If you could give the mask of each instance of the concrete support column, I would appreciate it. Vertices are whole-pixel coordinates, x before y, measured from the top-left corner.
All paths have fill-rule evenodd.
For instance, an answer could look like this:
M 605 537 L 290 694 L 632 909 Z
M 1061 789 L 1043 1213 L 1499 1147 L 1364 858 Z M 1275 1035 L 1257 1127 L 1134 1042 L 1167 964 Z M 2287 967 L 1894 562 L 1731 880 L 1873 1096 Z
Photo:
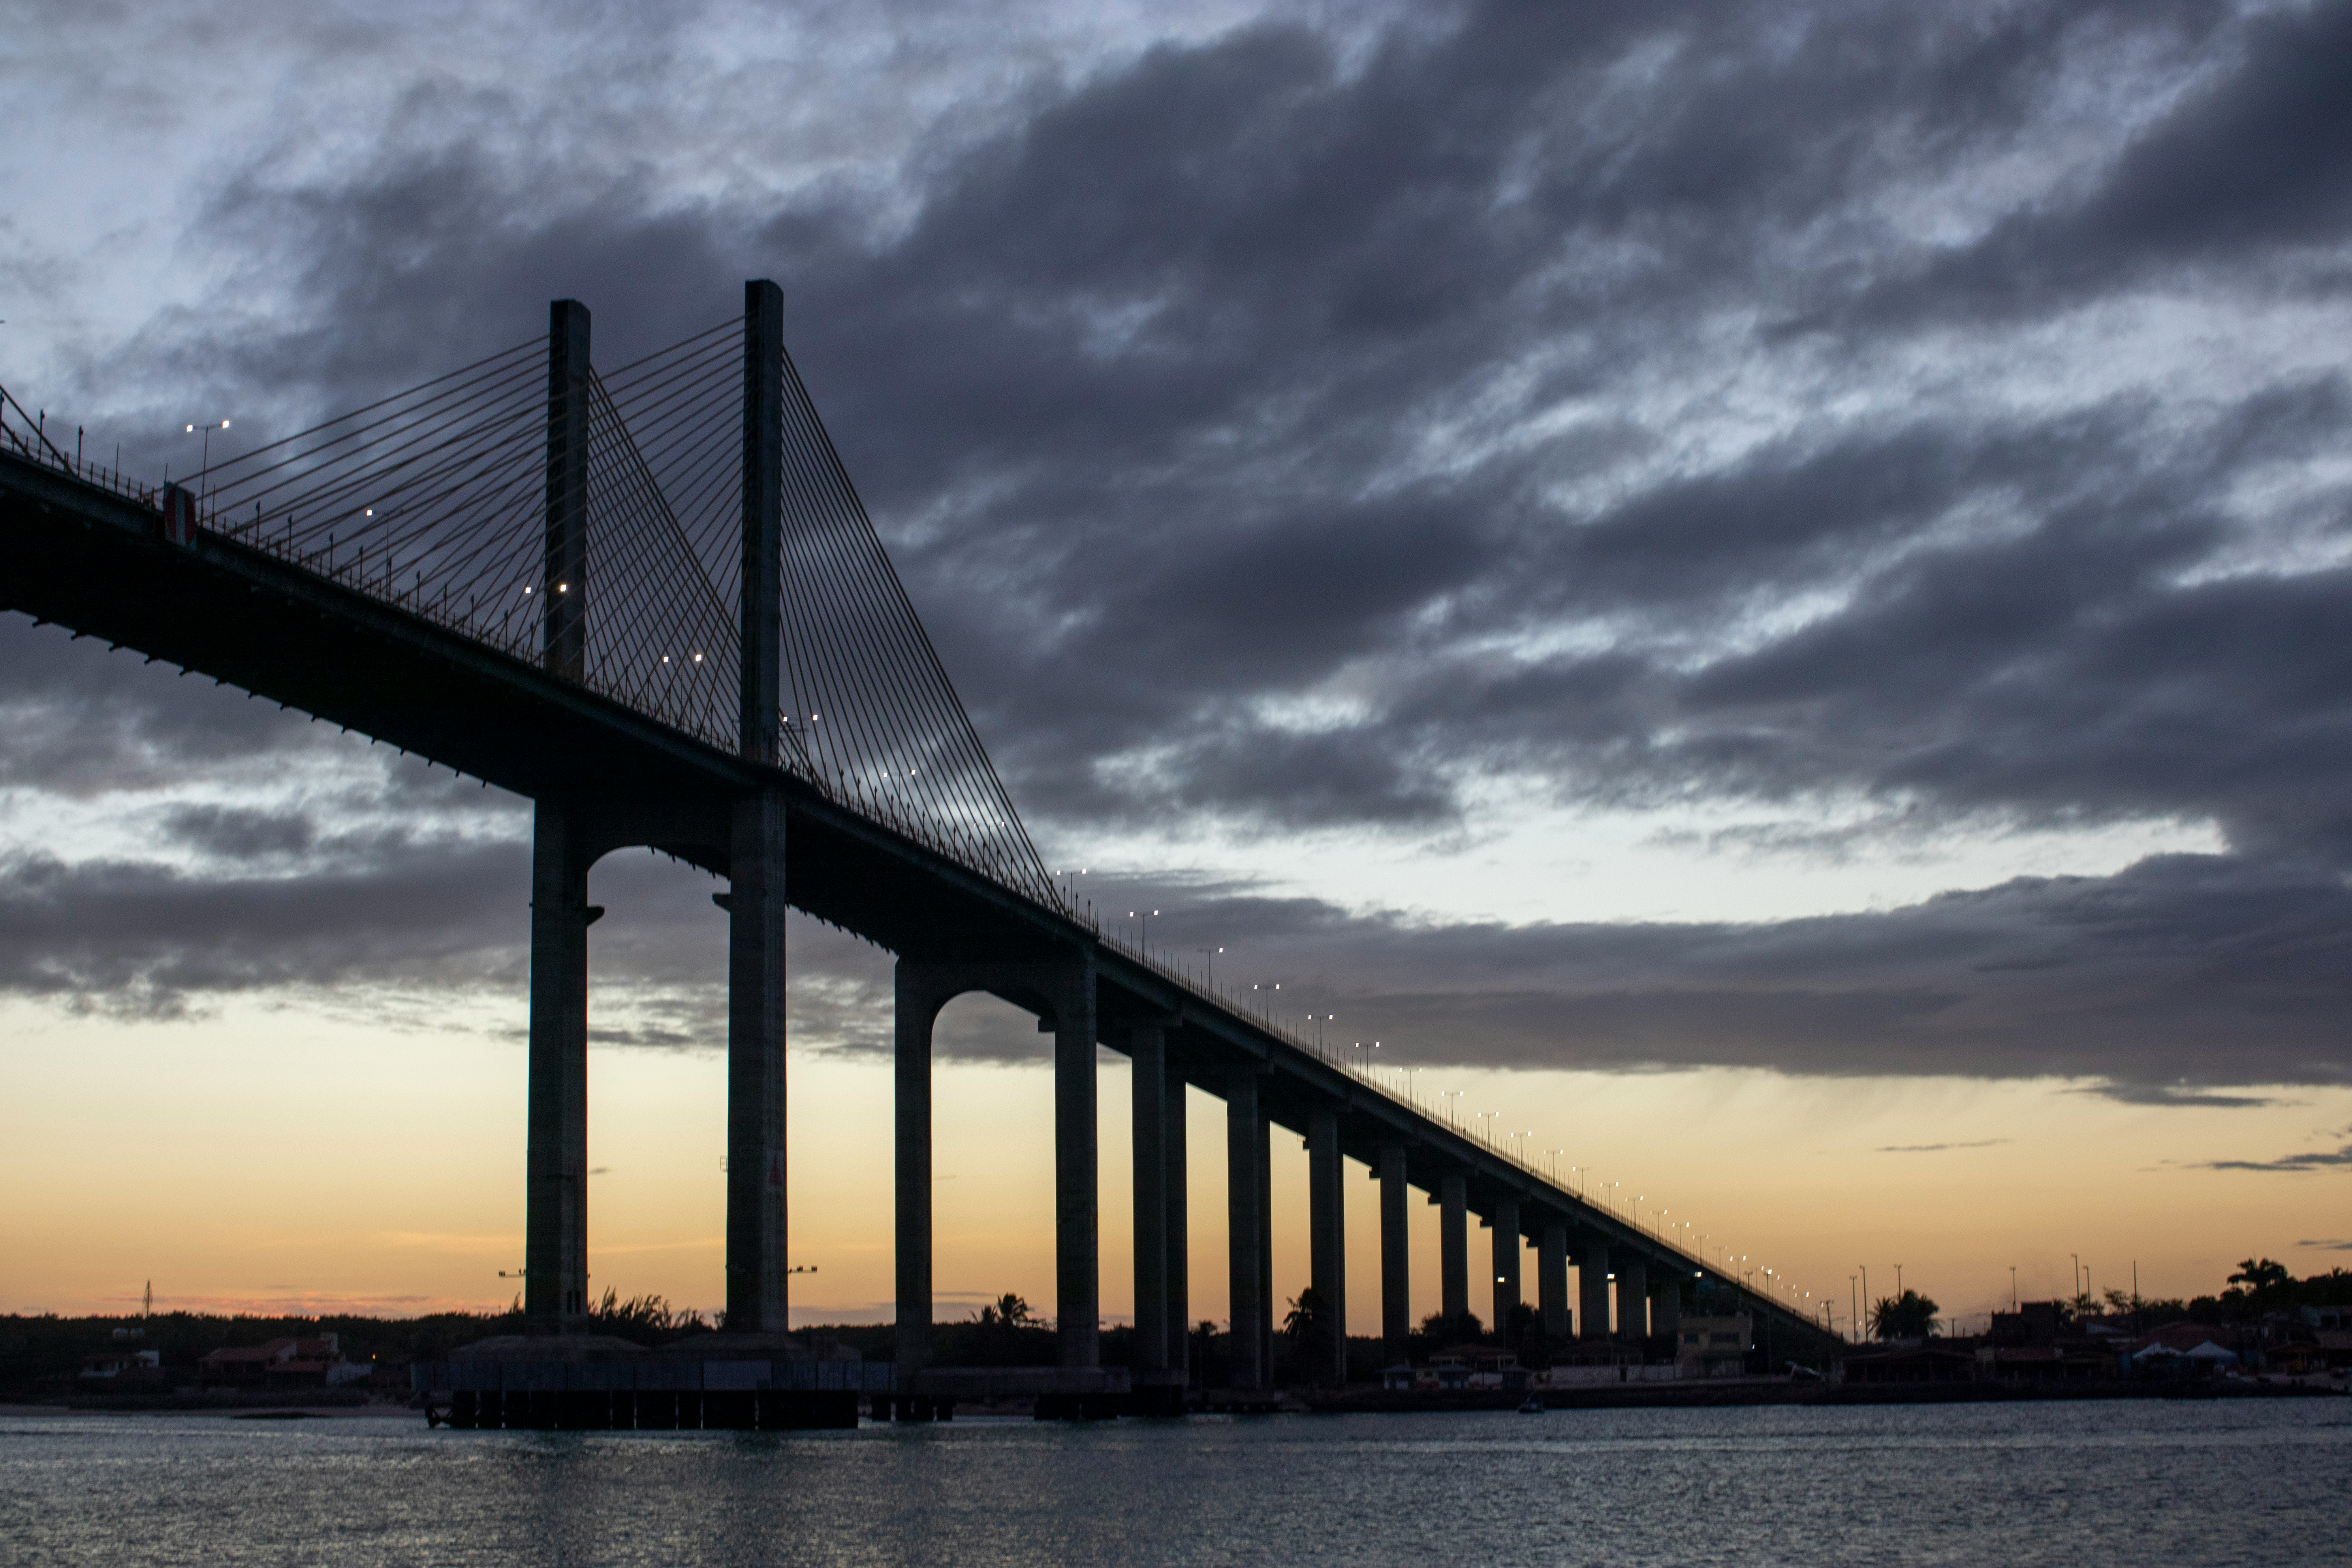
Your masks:
M 1128 1032 L 1131 1089 L 1134 1327 L 1133 1371 L 1139 1380 L 1163 1376 L 1168 1370 L 1169 1330 L 1167 1290 L 1167 1073 L 1163 1029 L 1158 1023 L 1134 1025 Z
M 913 1373 L 929 1364 L 933 1318 L 932 1037 L 936 1017 L 943 1001 L 935 989 L 924 984 L 907 960 L 896 965 L 894 1048 L 895 1205 L 897 1363 L 904 1388 Z
M 1538 1300 L 1543 1333 L 1556 1342 L 1568 1338 L 1571 1321 L 1568 1299 L 1568 1242 L 1566 1226 L 1561 1223 L 1545 1223 L 1538 1242 Z
M 1259 1316 L 1258 1363 L 1263 1370 L 1268 1387 L 1273 1384 L 1276 1368 L 1275 1337 L 1283 1301 L 1273 1281 L 1271 1154 L 1272 1123 L 1262 1100 L 1253 1143 L 1257 1163 L 1256 1199 L 1257 1210 L 1255 1231 L 1258 1246 L 1258 1276 L 1265 1307 Z
M 1457 1331 L 1457 1327 L 1469 1313 L 1467 1252 L 1466 1182 L 1460 1175 L 1448 1175 L 1441 1179 L 1439 1196 L 1441 1207 L 1441 1303 L 1449 1335 Z
M 1342 1387 L 1346 1380 L 1346 1299 L 1343 1160 L 1336 1109 L 1313 1110 L 1308 1119 L 1310 1250 L 1310 1285 L 1322 1305 L 1328 1331 L 1320 1365 L 1312 1370 L 1315 1382 L 1328 1387 Z
M 587 1118 L 587 927 L 602 911 L 586 905 L 587 867 L 579 845 L 576 815 L 560 802 L 541 801 L 535 806 L 531 903 L 526 1174 L 525 1315 L 534 1331 L 553 1331 L 581 1318 L 587 1310 L 586 1227 Z
M 781 793 L 764 792 L 735 802 L 730 827 L 728 1066 L 728 1164 L 725 1285 L 727 1326 L 738 1331 L 784 1333 L 789 1328 L 785 1137 L 786 958 L 786 810 Z M 741 440 L 740 584 L 739 751 L 749 761 L 771 764 L 777 756 L 781 654 L 782 404 L 782 297 L 772 282 L 746 285 L 744 425 Z M 586 431 L 585 398 L 579 402 L 583 439 Z
M 1595 1238 L 1583 1241 L 1578 1253 L 1580 1337 L 1587 1341 L 1604 1340 L 1610 1337 L 1609 1288 L 1610 1253 L 1606 1245 Z
M 786 973 L 786 811 L 782 793 L 764 792 L 734 804 L 730 852 L 728 1066 L 728 1170 L 726 1235 L 726 1323 L 736 1331 L 782 1333 L 788 1330 L 785 1120 Z
M 1514 1199 L 1498 1200 L 1492 1219 L 1492 1258 L 1495 1281 L 1493 1293 L 1494 1331 L 1501 1333 L 1507 1328 L 1512 1314 L 1521 1302 L 1521 1240 L 1518 1205 Z
M 1651 1323 L 1654 1333 L 1671 1336 L 1678 1335 L 1681 1313 L 1681 1300 L 1684 1282 L 1683 1271 L 1678 1268 L 1669 1268 L 1659 1284 L 1653 1300 Z
M 1411 1331 L 1407 1161 L 1404 1147 L 1390 1144 L 1380 1150 L 1381 1292 L 1383 1367 L 1402 1364 L 1407 1357 L 1407 1338 Z
M 590 311 L 577 300 L 551 301 L 544 501 L 545 512 L 542 579 L 536 586 L 541 604 L 543 667 L 573 681 L 584 679 L 588 556 L 587 504 L 590 430 Z
M 1630 1342 L 1638 1342 L 1648 1336 L 1648 1289 L 1646 1260 L 1637 1254 L 1628 1254 L 1615 1268 L 1617 1277 L 1618 1337 Z
M 1099 1300 L 1096 974 L 1091 962 L 1082 961 L 1059 989 L 1054 1018 L 1056 1247 L 1056 1313 L 1059 1363 L 1066 1367 L 1094 1367 L 1099 1364 Z
M 1165 1279 L 1167 1367 L 1181 1381 L 1189 1380 L 1189 1225 L 1186 1080 L 1171 1052 L 1164 1072 L 1163 1166 L 1165 1173 Z
M 1258 1072 L 1253 1065 L 1237 1064 L 1232 1068 L 1226 1090 L 1230 1341 L 1231 1383 L 1235 1389 L 1261 1389 L 1268 1384 L 1267 1370 L 1259 1357 L 1267 1307 L 1265 1283 L 1261 1271 L 1260 1220 L 1265 1206 L 1260 1184 L 1264 1160 L 1265 1132 L 1258 1104 Z

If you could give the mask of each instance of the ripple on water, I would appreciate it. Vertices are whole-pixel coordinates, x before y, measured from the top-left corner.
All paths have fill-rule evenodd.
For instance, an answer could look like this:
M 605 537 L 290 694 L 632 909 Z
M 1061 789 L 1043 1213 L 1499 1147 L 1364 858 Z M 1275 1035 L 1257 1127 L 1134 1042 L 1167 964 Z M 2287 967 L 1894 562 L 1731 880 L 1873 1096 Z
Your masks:
M 2333 1400 L 1948 1406 L 1255 1418 L 1077 1426 L 986 1421 L 814 1435 L 429 1433 L 415 1417 L 255 1424 L 199 1417 L 0 1417 L 0 1563 L 438 1564 L 1042 1564 L 1148 1568 L 1161 1564 L 1914 1564 L 2218 1565 L 2352 1563 L 2343 1481 L 2352 1463 L 2352 1418 Z

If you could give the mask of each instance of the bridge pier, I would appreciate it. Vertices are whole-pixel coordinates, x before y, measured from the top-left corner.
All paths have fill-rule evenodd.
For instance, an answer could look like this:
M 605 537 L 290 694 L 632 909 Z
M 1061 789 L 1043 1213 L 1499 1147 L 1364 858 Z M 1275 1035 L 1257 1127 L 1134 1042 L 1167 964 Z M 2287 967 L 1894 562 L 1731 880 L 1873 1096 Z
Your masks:
M 1543 1333 L 1554 1342 L 1567 1339 L 1571 1321 L 1568 1298 L 1568 1246 L 1567 1226 L 1560 1222 L 1545 1222 L 1538 1243 L 1538 1301 Z
M 1648 1285 L 1645 1258 L 1630 1252 L 1615 1268 L 1618 1312 L 1618 1338 L 1637 1343 L 1648 1336 Z
M 1276 1374 L 1276 1338 L 1281 1298 L 1273 1282 L 1272 1209 L 1273 1205 L 1271 1152 L 1273 1124 L 1261 1095 L 1255 1131 L 1252 1141 L 1257 1165 L 1255 1228 L 1262 1306 L 1258 1318 L 1258 1363 L 1265 1386 L 1272 1386 Z
M 1441 1179 L 1438 1198 L 1441 1207 L 1441 1304 L 1448 1335 L 1456 1335 L 1468 1313 L 1466 1179 L 1460 1175 L 1446 1175 Z
M 1682 1272 L 1668 1261 L 1664 1279 L 1653 1301 L 1652 1326 L 1654 1333 L 1671 1336 L 1678 1335 L 1681 1313 L 1681 1299 L 1684 1281 Z
M 1228 1217 L 1230 1383 L 1234 1389 L 1255 1390 L 1268 1386 L 1271 1373 L 1262 1358 L 1269 1293 L 1262 1268 L 1261 1222 L 1265 1205 L 1263 1185 L 1265 1132 L 1258 1104 L 1258 1070 L 1253 1064 L 1238 1063 L 1232 1068 L 1226 1091 Z
M 1133 1369 L 1136 1383 L 1164 1380 L 1169 1370 L 1171 1342 L 1169 1313 L 1169 1089 L 1164 1030 L 1158 1021 L 1130 1026 L 1127 1042 L 1131 1071 L 1134 1333 Z
M 1166 1367 L 1181 1386 L 1190 1379 L 1189 1290 L 1189 1216 L 1186 1080 L 1171 1052 L 1164 1068 L 1163 1168 L 1165 1173 L 1164 1289 L 1166 1328 Z
M 1405 1362 L 1410 1331 L 1410 1269 L 1408 1210 L 1407 1152 L 1402 1145 L 1387 1144 L 1380 1149 L 1381 1296 L 1383 1367 L 1398 1365 Z
M 1596 1237 L 1589 1236 L 1580 1240 L 1577 1258 L 1579 1273 L 1580 1316 L 1579 1337 L 1588 1341 L 1605 1340 L 1612 1334 L 1609 1304 L 1610 1250 L 1606 1245 Z
M 1499 1335 L 1507 1330 L 1513 1314 L 1521 1302 L 1521 1240 L 1518 1205 L 1515 1199 L 1498 1199 L 1491 1218 L 1494 1285 L 1492 1331 Z
M 782 794 L 767 793 L 735 804 L 730 852 L 728 1064 L 728 1166 L 726 1239 L 726 1323 L 735 1332 L 782 1333 L 788 1331 L 785 1116 L 786 976 L 785 970 L 785 808 Z
M 1051 1017 L 1055 1040 L 1055 1215 L 1056 1226 L 1056 1331 L 1061 1366 L 1091 1368 L 1099 1365 L 1099 1294 L 1096 972 L 1091 956 L 1057 967 Z
M 587 928 L 603 911 L 586 904 L 588 864 L 579 810 L 562 801 L 535 804 L 530 927 L 524 1306 L 526 1322 L 537 1331 L 556 1331 L 583 1317 L 588 1310 L 586 1251 L 587 1096 Z
M 894 1065 L 895 1291 L 896 1357 L 900 1388 L 911 1388 L 913 1376 L 929 1363 L 929 1341 L 933 1320 L 932 1123 L 932 1036 L 938 1012 L 956 992 L 933 983 L 922 966 L 901 958 L 894 971 Z
M 894 1080 L 896 1310 L 899 1369 L 908 1376 L 929 1364 L 934 1300 L 932 1191 L 932 1047 L 935 1019 L 949 1002 L 970 992 L 986 992 L 1039 1015 L 1039 1030 L 1055 1034 L 1055 1108 L 1057 1360 L 1066 1367 L 1099 1364 L 1095 1048 L 1095 972 L 1090 963 L 973 962 L 900 957 L 894 969 Z
M 1347 1349 L 1343 1158 L 1340 1149 L 1337 1110 L 1319 1108 L 1309 1114 L 1307 1138 L 1309 1160 L 1310 1280 L 1324 1316 L 1327 1338 L 1310 1374 L 1317 1384 L 1335 1388 L 1345 1386 Z

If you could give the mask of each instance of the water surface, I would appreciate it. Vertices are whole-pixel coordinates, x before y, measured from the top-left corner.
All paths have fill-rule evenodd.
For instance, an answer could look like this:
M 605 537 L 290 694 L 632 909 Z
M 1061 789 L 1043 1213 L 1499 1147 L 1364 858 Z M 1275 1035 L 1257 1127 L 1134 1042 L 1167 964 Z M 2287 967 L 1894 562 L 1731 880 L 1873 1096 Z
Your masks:
M 1062 1564 L 1141 1568 L 1160 1564 L 1966 1564 L 2169 1565 L 2352 1563 L 2352 1402 L 2306 1401 L 1586 1412 L 1223 1419 L 1073 1426 L 992 1420 L 819 1434 L 548 1434 L 428 1431 L 415 1416 L 257 1423 L 209 1416 L 0 1417 L 0 1563 L 205 1564 Z

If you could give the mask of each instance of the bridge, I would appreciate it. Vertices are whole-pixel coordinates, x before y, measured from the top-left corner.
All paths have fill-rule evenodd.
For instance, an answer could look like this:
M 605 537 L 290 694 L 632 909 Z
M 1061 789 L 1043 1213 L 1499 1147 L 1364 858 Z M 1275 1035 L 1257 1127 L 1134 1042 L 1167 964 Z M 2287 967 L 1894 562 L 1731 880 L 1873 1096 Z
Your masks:
M 1441 1308 L 1450 1322 L 1472 1312 L 1470 1218 L 1491 1230 L 1489 1321 L 1507 1325 L 1523 1300 L 1522 1245 L 1537 1249 L 1534 1310 L 1555 1341 L 1672 1333 L 1697 1289 L 1733 1289 L 1785 1346 L 1811 1346 L 1821 1327 L 1782 1287 L 1737 1276 L 1255 1008 L 1107 931 L 1042 862 L 904 591 L 785 347 L 781 290 L 749 282 L 742 313 L 635 363 L 600 373 L 583 304 L 555 300 L 547 331 L 441 378 L 157 486 L 70 456 L 0 389 L 0 606 L 142 653 L 383 742 L 533 801 L 524 1313 L 536 1329 L 562 1332 L 587 1316 L 587 944 L 590 868 L 613 850 L 647 846 L 725 879 L 729 919 L 725 1326 L 737 1333 L 787 1330 L 784 914 L 788 904 L 895 953 L 896 1342 L 902 1385 L 930 1363 L 932 1024 L 950 1000 L 982 991 L 1033 1013 L 1054 1039 L 1055 1302 L 1059 1364 L 1079 1374 L 1100 1364 L 1096 1047 L 1106 1044 L 1132 1061 L 1135 1387 L 1181 1390 L 1188 1373 L 1186 1087 L 1223 1100 L 1233 1385 L 1262 1390 L 1274 1379 L 1269 1146 L 1275 1128 L 1303 1138 L 1309 1154 L 1310 1280 L 1329 1322 L 1347 1323 L 1344 1217 L 1349 1161 L 1378 1182 L 1381 1337 L 1393 1364 L 1410 1326 L 1407 1208 L 1415 1191 L 1441 1208 Z M 1318 1382 L 1345 1381 L 1345 1333 L 1329 1334 Z

